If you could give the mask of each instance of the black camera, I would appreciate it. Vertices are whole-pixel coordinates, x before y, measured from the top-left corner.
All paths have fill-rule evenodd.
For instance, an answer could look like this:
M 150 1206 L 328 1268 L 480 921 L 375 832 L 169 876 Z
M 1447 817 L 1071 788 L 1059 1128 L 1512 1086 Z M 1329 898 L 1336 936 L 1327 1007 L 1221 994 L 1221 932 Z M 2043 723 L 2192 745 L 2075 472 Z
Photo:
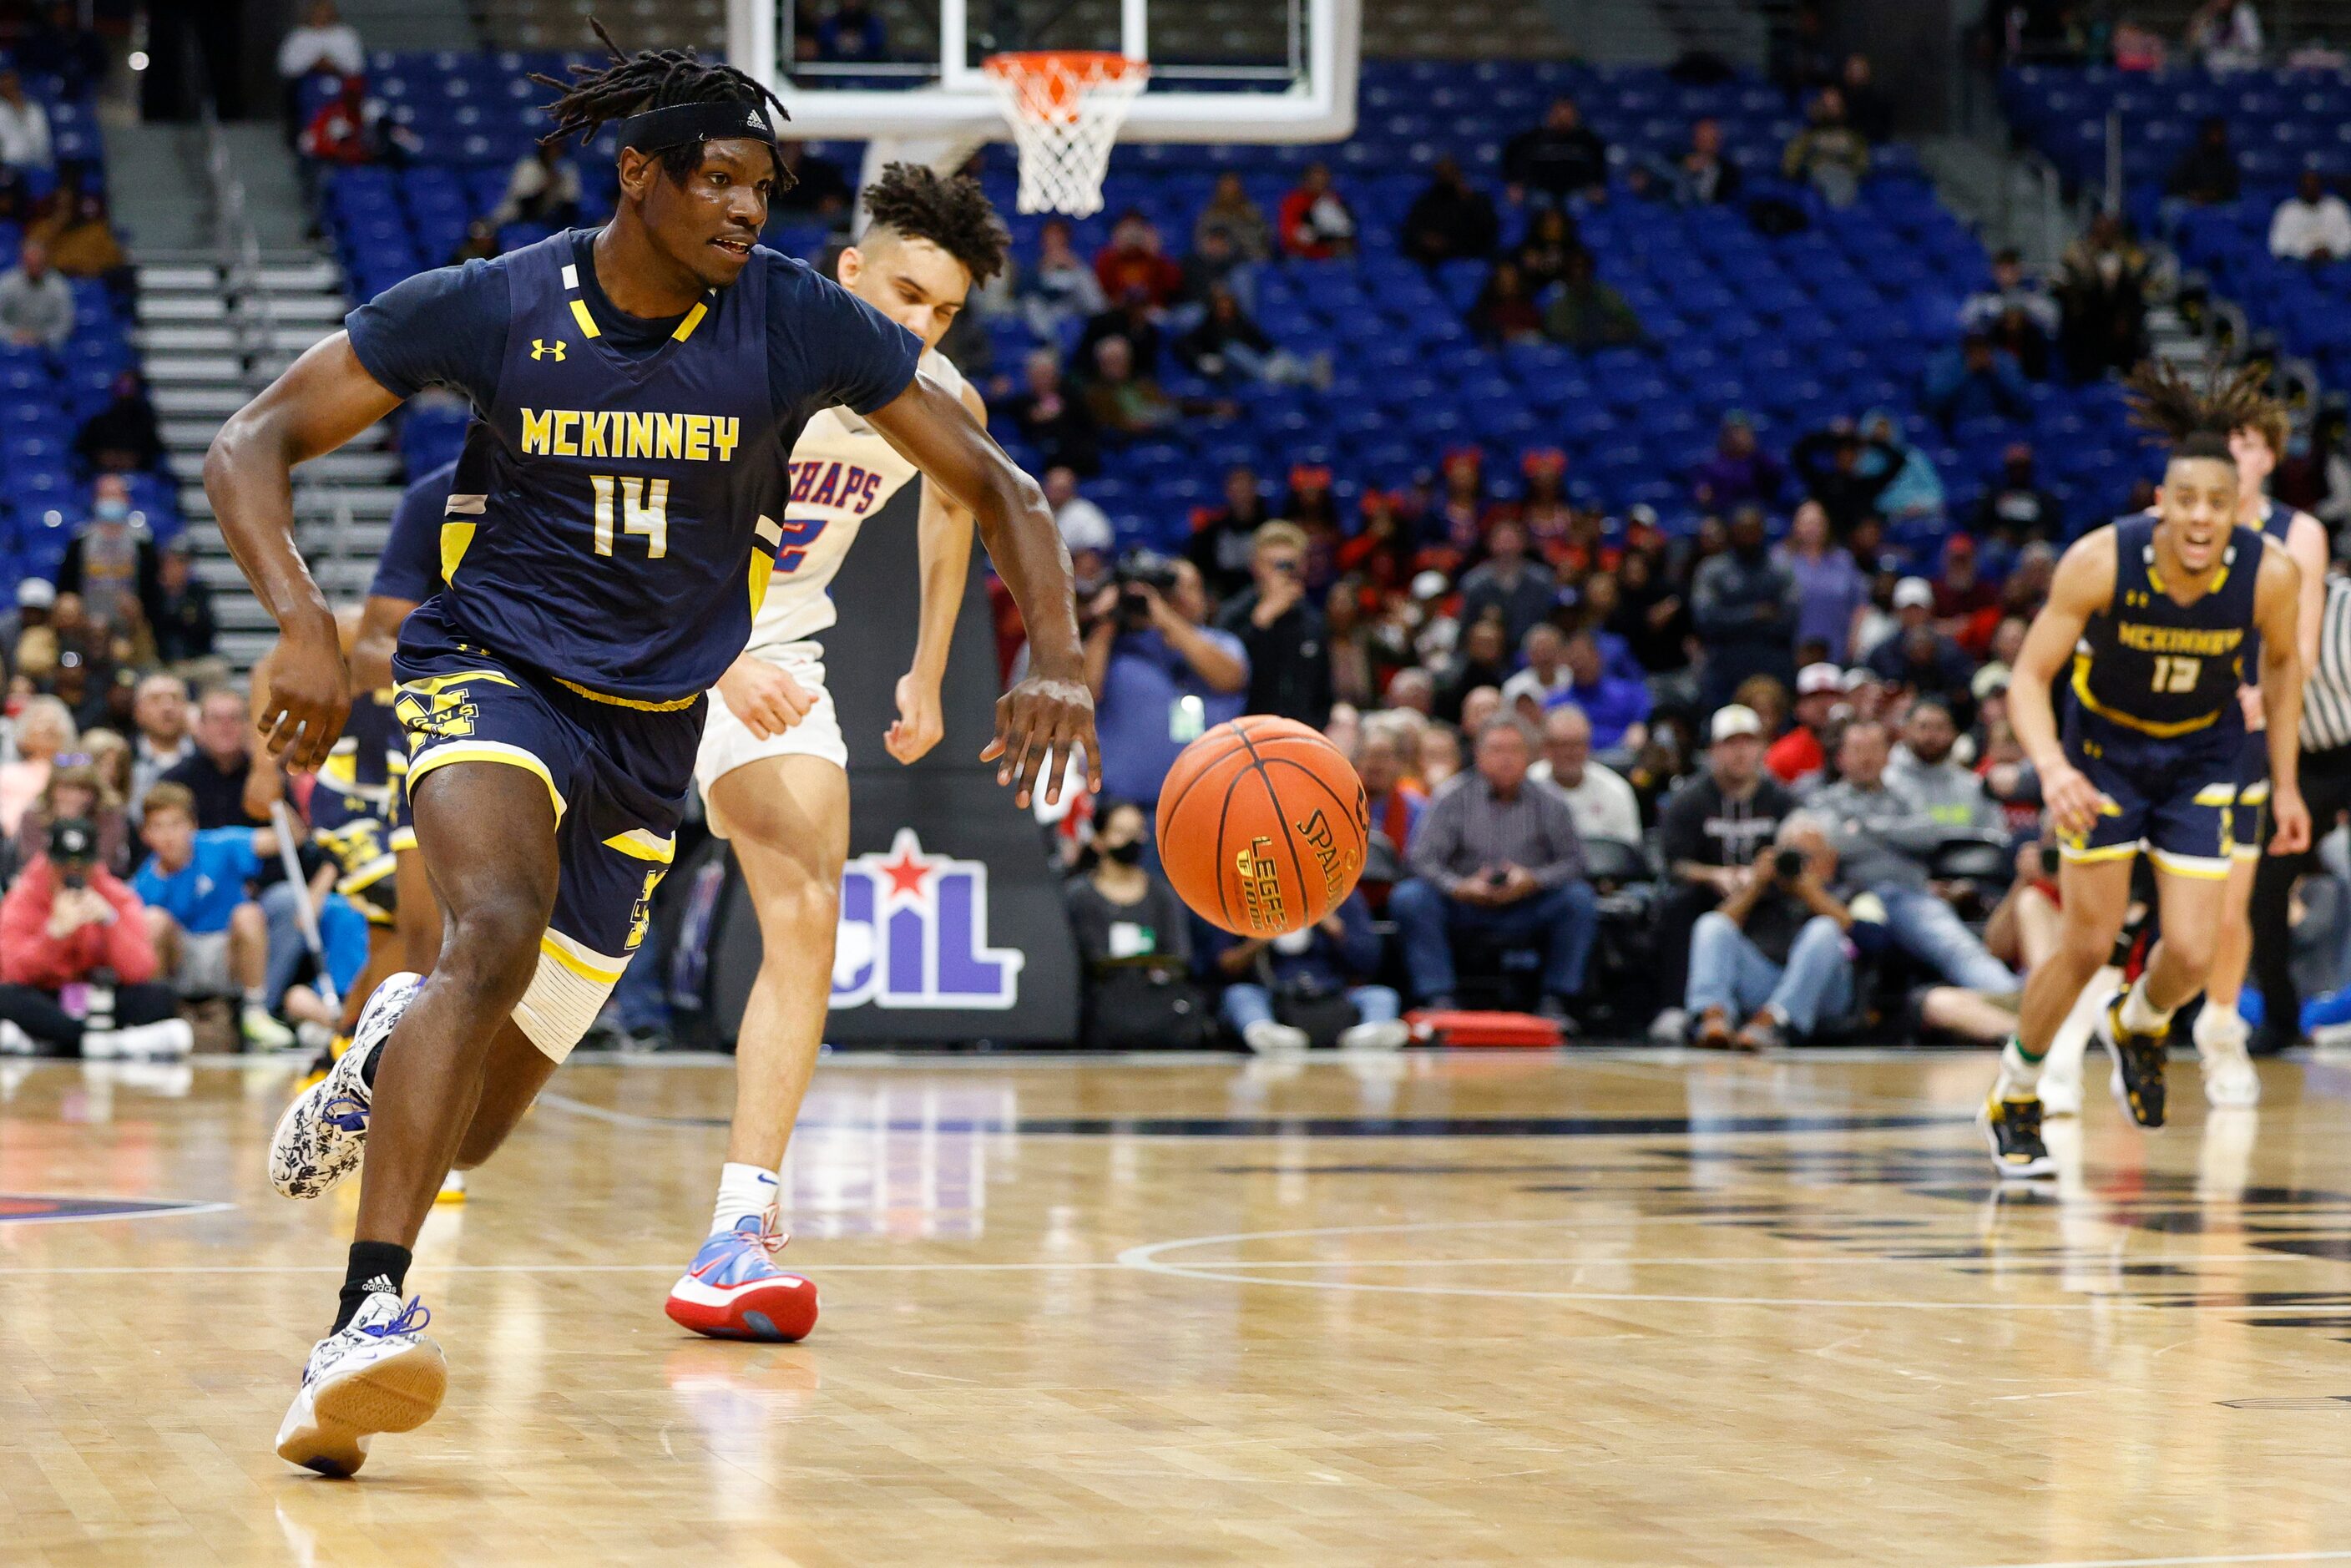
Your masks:
M 99 852 L 96 828 L 85 819 L 70 818 L 60 820 L 50 826 L 47 849 L 62 887 L 78 891 L 88 886 L 90 869 Z
M 2059 874 L 2061 863 L 2061 853 L 2056 845 L 2042 845 L 2040 849 L 2040 860 L 2043 876 L 2053 878 Z
M 1802 851 L 1791 848 L 1782 848 L 1775 852 L 1773 860 L 1774 878 L 1782 882 L 1792 883 L 1800 879 L 1805 871 L 1808 860 Z
M 1113 575 L 1119 589 L 1118 611 L 1120 629 L 1123 632 L 1142 632 L 1152 625 L 1150 601 L 1145 588 L 1165 597 L 1173 591 L 1176 575 L 1174 560 L 1148 549 L 1135 549 L 1120 558 Z

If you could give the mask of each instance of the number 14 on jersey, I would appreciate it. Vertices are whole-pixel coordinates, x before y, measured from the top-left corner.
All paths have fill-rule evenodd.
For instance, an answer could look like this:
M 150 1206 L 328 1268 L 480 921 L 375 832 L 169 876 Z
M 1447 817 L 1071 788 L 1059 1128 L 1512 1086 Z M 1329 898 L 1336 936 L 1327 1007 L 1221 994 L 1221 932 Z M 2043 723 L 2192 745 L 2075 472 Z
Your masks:
M 667 530 L 666 507 L 671 480 L 598 474 L 590 476 L 594 496 L 593 527 L 594 552 L 601 557 L 613 555 L 614 540 L 615 492 L 619 493 L 622 532 L 630 535 L 643 535 L 648 538 L 648 559 L 658 559 L 665 557 Z

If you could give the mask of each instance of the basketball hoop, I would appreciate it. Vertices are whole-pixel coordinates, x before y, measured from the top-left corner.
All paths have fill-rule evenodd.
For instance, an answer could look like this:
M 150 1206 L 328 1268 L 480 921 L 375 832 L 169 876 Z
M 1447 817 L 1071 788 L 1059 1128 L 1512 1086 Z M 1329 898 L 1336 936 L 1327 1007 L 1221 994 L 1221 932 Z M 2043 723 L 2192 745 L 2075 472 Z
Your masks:
M 1019 211 L 1057 211 L 1082 218 L 1102 208 L 1101 189 L 1110 152 L 1129 109 L 1146 83 L 1147 64 L 1110 51 L 1038 51 L 998 54 L 983 62 L 1012 129 L 1019 161 Z

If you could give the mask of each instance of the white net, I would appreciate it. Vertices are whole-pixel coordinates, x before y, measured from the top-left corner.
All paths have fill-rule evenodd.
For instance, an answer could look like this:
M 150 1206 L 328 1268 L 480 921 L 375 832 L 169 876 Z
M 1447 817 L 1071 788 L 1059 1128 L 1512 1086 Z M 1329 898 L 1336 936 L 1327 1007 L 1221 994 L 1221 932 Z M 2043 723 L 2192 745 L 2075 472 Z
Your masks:
M 1013 131 L 1020 167 L 1017 205 L 1022 213 L 1056 211 L 1081 218 L 1102 209 L 1102 184 L 1112 148 L 1132 102 L 1144 87 L 1149 68 L 1142 62 L 1109 52 L 1055 52 L 998 55 L 984 65 Z

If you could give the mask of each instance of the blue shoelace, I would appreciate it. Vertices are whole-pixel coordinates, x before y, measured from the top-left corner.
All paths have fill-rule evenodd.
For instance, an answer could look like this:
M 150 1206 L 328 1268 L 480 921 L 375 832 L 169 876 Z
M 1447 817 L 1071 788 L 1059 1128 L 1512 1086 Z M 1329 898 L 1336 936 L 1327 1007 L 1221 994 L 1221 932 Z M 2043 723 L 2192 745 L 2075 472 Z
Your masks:
M 340 1095 L 330 1099 L 322 1109 L 322 1120 L 346 1133 L 356 1133 L 365 1129 L 369 1116 L 369 1107 L 367 1103 L 349 1095 Z M 350 1107 L 340 1112 L 337 1107 Z
M 363 1326 L 360 1332 L 373 1337 L 381 1338 L 414 1333 L 430 1323 L 432 1314 L 418 1296 L 410 1299 L 398 1317 L 384 1323 Z

